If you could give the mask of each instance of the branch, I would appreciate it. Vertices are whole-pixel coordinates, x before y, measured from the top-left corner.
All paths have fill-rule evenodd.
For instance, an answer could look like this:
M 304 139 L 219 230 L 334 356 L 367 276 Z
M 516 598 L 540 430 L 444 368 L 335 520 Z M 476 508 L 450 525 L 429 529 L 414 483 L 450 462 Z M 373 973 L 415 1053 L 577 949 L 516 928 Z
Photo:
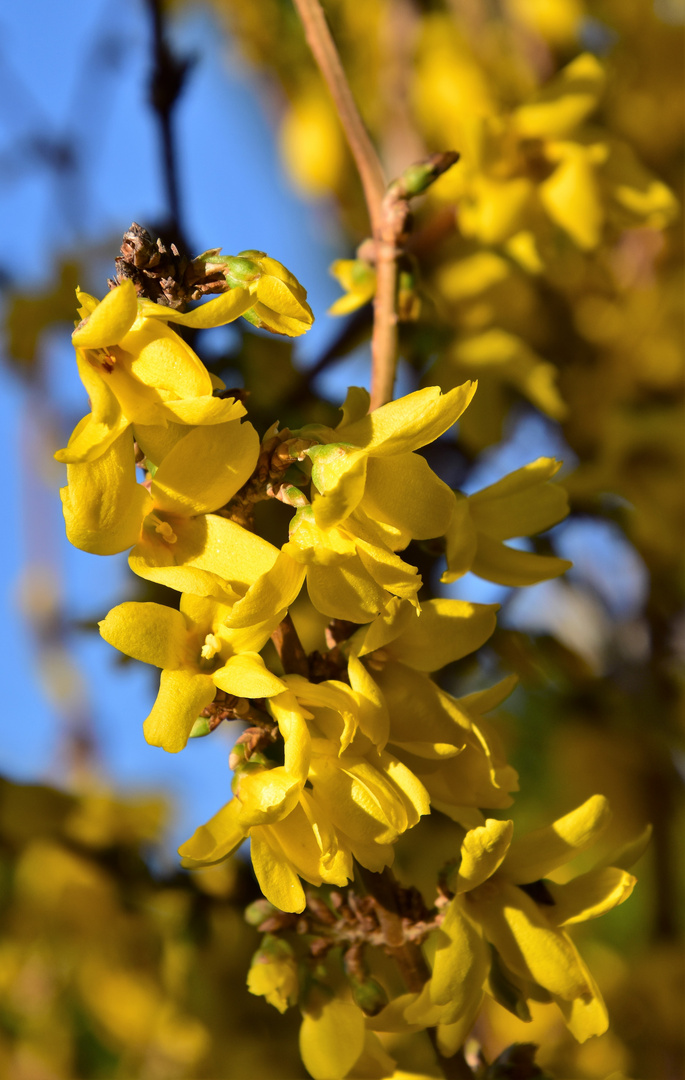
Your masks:
M 380 161 L 359 113 L 319 0 L 293 0 L 304 29 L 306 39 L 330 92 L 361 180 L 373 232 L 376 233 L 380 226 L 381 205 L 386 189 L 386 183 Z
M 298 674 L 309 678 L 309 664 L 307 655 L 301 643 L 290 614 L 287 615 L 272 634 L 271 638 L 277 651 L 286 674 Z

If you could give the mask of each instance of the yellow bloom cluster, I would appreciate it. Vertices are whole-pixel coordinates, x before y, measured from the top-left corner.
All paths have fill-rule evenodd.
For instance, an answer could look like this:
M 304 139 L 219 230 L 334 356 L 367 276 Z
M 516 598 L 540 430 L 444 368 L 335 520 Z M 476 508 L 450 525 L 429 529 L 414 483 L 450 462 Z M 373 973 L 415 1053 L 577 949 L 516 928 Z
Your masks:
M 441 688 L 431 675 L 480 648 L 495 630 L 495 606 L 445 599 L 420 600 L 421 577 L 407 550 L 413 541 L 442 540 L 449 582 L 469 571 L 505 584 L 530 584 L 565 572 L 564 560 L 512 550 L 505 540 L 544 531 L 567 514 L 566 495 L 551 481 L 560 464 L 542 458 L 468 498 L 448 488 L 419 452 L 454 426 L 475 395 L 474 382 L 444 392 L 431 386 L 369 412 L 368 392 L 350 388 L 336 429 L 313 423 L 293 432 L 272 426 L 261 443 L 240 402 L 229 397 L 168 322 L 216 326 L 252 309 L 266 326 L 265 304 L 288 320 L 304 290 L 273 273 L 268 258 L 252 251 L 230 265 L 248 281 L 259 259 L 259 308 L 249 287 L 241 284 L 185 316 L 139 299 L 130 283 L 118 287 L 100 302 L 79 293 L 82 319 L 72 338 L 92 407 L 58 457 L 67 464 L 68 484 L 62 492 L 68 537 L 79 547 L 101 555 L 131 549 L 129 566 L 140 576 L 164 584 L 180 593 L 178 610 L 156 603 L 125 602 L 114 608 L 99 625 L 103 638 L 125 654 L 161 669 L 159 694 L 143 729 L 148 742 L 171 752 L 182 751 L 201 717 L 248 717 L 253 726 L 235 748 L 232 798 L 179 849 L 190 869 L 225 860 L 249 837 L 254 869 L 264 896 L 282 912 L 302 913 L 308 900 L 302 884 L 344 886 L 354 877 L 354 863 L 377 874 L 393 862 L 396 841 L 434 807 L 466 831 L 459 875 L 445 916 L 431 980 L 420 997 L 389 1006 L 408 1028 L 438 1024 L 445 1045 L 456 1048 L 480 1006 L 482 988 L 495 978 L 490 945 L 522 998 L 535 997 L 541 986 L 561 1003 L 571 1027 L 594 990 L 560 926 L 574 916 L 574 903 L 553 899 L 557 921 L 542 920 L 526 887 L 560 861 L 543 835 L 523 846 L 535 867 L 519 870 L 509 823 L 484 820 L 481 810 L 507 808 L 518 782 L 484 716 L 509 694 L 515 679 L 458 699 Z M 331 670 L 322 678 L 296 672 L 264 650 L 306 583 L 312 608 L 347 628 L 330 654 Z M 293 509 L 288 540 L 279 549 L 233 518 L 233 507 L 273 495 Z M 294 994 L 293 960 L 275 945 L 251 976 L 251 988 L 283 1009 Z M 564 983 L 534 959 L 552 940 L 574 970 Z M 303 1054 L 313 1076 L 324 1076 L 306 1032 L 319 1030 L 311 1016 L 303 1028 Z M 277 447 L 282 467 L 259 492 L 260 461 Z M 365 1053 L 381 1053 L 360 1012 L 353 1024 Z M 627 894 L 627 880 L 612 873 L 592 888 Z M 561 830 L 564 852 L 581 846 L 573 817 Z M 358 1008 L 339 1001 L 318 1012 L 330 1020 L 331 1010 Z M 602 1010 L 593 1006 L 590 1027 L 600 1031 Z M 460 996 L 451 992 L 463 973 Z

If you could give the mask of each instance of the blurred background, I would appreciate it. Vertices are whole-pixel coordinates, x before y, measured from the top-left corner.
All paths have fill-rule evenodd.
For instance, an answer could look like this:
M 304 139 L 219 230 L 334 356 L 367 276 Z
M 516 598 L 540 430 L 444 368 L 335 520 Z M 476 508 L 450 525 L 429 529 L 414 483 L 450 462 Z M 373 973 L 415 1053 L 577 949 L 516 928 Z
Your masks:
M 6 721 L 0 754 L 0 905 L 0 1073 L 22 1080 L 116 1077 L 305 1076 L 296 1048 L 296 1015 L 281 1016 L 243 988 L 257 937 L 240 913 L 257 892 L 246 861 L 191 876 L 178 870 L 175 848 L 230 796 L 228 754 L 237 726 L 225 724 L 175 757 L 145 745 L 140 727 L 156 695 L 156 672 L 120 657 L 98 637 L 96 622 L 123 599 L 178 599 L 132 576 L 123 556 L 104 559 L 71 549 L 64 538 L 59 496 L 64 471 L 51 458 L 88 407 L 71 348 L 76 286 L 103 297 L 124 232 L 133 220 L 192 255 L 220 245 L 226 254 L 259 248 L 286 264 L 308 290 L 316 325 L 295 343 L 238 324 L 194 335 L 193 346 L 230 387 L 246 387 L 251 420 L 262 434 L 276 418 L 292 427 L 334 415 L 349 385 L 368 385 L 370 306 L 348 281 L 351 315 L 326 314 L 343 289 L 327 270 L 335 259 L 351 259 L 368 230 L 361 190 L 337 121 L 288 0 L 38 2 L 0 16 L 0 182 L 4 243 L 0 258 L 3 321 L 0 411 L 4 489 L 2 650 Z M 519 545 L 574 561 L 564 579 L 518 590 L 466 575 L 446 594 L 502 606 L 498 630 L 487 646 L 446 673 L 448 688 L 465 693 L 515 671 L 520 685 L 494 720 L 522 783 L 513 813 L 518 828 L 536 827 L 601 791 L 615 808 L 606 847 L 623 843 L 651 821 L 655 839 L 636 870 L 640 883 L 630 902 L 585 931 L 581 945 L 607 998 L 613 1023 L 608 1035 L 577 1048 L 544 1009 L 526 1026 L 493 1004 L 480 1019 L 477 1034 L 489 1056 L 515 1040 L 541 1043 L 540 1061 L 558 1078 L 676 1078 L 682 1065 L 683 756 L 683 587 L 684 485 L 682 248 L 679 208 L 683 165 L 682 52 L 685 5 L 677 0 L 509 0 L 486 5 L 459 0 L 330 0 L 325 4 L 354 92 L 391 177 L 429 152 L 457 148 L 463 159 L 416 207 L 397 393 L 479 377 L 480 390 L 458 433 L 436 447 L 430 462 L 451 485 L 472 493 L 539 456 L 559 457 L 573 513 L 550 533 Z M 425 883 L 431 850 L 446 846 L 448 823 L 435 815 L 423 853 L 406 836 L 397 855 L 399 876 Z M 571 78 L 566 67 L 583 54 L 600 61 Z M 424 580 L 437 593 L 441 566 L 425 561 Z

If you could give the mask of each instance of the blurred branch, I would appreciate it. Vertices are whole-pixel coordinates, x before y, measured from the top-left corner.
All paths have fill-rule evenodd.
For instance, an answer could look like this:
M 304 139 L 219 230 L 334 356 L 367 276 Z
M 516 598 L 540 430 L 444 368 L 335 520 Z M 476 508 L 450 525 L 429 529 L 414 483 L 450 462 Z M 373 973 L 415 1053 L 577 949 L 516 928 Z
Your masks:
M 180 59 L 173 54 L 167 42 L 165 21 L 161 0 L 146 0 L 152 23 L 153 66 L 150 74 L 149 91 L 151 105 L 157 117 L 162 145 L 163 167 L 168 213 L 167 228 L 169 237 L 181 248 L 188 248 L 182 223 L 178 171 L 178 159 L 173 130 L 173 112 L 184 86 L 187 75 L 194 61 L 188 58 Z

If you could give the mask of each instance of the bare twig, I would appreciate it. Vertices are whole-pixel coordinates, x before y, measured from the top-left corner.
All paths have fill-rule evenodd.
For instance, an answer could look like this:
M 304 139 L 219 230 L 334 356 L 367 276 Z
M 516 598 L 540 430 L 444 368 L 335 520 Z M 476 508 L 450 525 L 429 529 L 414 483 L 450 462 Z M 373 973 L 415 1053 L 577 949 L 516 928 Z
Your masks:
M 166 36 L 162 0 L 147 0 L 152 26 L 153 66 L 150 75 L 150 102 L 158 118 L 162 147 L 163 167 L 168 209 L 168 231 L 170 236 L 183 247 L 187 246 L 181 219 L 177 156 L 172 124 L 173 111 L 184 84 L 191 62 L 186 59 L 182 60 L 174 56 L 169 47 Z
M 372 341 L 371 410 L 392 398 L 397 352 L 397 315 L 396 308 L 398 237 L 403 230 L 407 215 L 403 215 L 396 199 L 386 202 L 386 184 L 379 158 L 360 117 L 319 0 L 294 0 L 309 45 L 333 98 L 362 183 L 375 244 L 375 259 L 377 271 L 377 290 L 374 305 L 374 321 Z
M 293 0 L 304 28 L 307 41 L 333 99 L 362 183 L 373 232 L 379 230 L 381 206 L 386 187 L 383 171 L 376 151 L 365 128 L 353 97 L 334 42 L 319 0 Z

